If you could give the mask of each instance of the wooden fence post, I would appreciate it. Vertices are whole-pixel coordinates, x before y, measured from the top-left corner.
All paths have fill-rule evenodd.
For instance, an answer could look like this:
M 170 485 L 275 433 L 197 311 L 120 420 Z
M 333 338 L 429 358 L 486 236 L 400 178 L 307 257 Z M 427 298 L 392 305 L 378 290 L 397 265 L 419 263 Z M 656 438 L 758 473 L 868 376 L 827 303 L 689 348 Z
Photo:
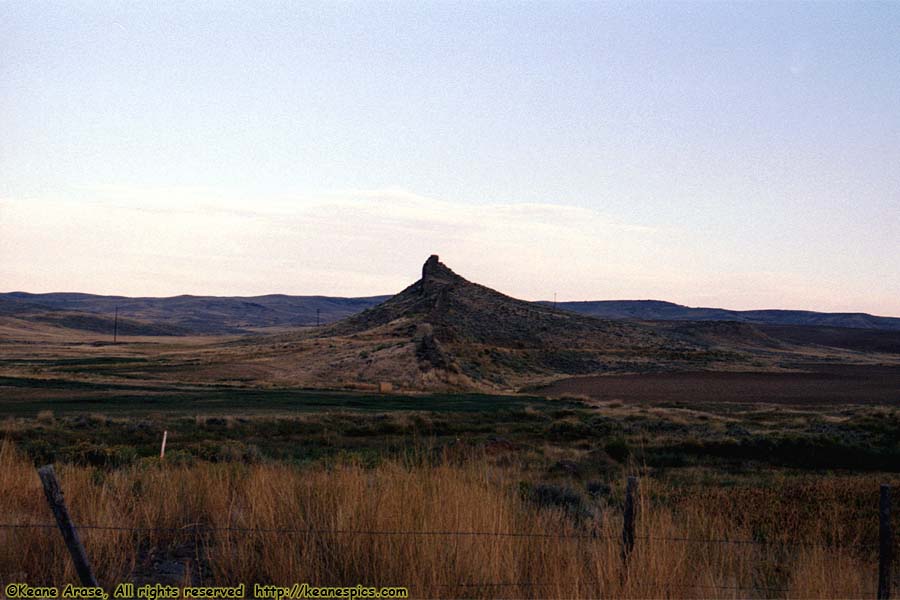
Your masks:
M 878 587 L 878 600 L 889 600 L 891 593 L 891 568 L 893 549 L 893 538 L 891 528 L 890 515 L 891 493 L 890 485 L 882 484 L 880 488 L 879 533 L 879 564 Z
M 623 562 L 627 563 L 629 557 L 634 547 L 635 527 L 635 498 L 638 482 L 637 478 L 633 476 L 628 476 L 627 483 L 624 510 L 622 541 L 622 556 Z
M 46 497 L 70 554 L 82 585 L 86 587 L 100 587 L 91 568 L 82 544 L 68 512 L 59 483 L 52 465 L 46 465 L 38 470 Z
M 160 454 L 160 460 L 164 459 L 166 446 L 167 434 L 167 430 L 165 430 L 164 433 L 162 440 Z

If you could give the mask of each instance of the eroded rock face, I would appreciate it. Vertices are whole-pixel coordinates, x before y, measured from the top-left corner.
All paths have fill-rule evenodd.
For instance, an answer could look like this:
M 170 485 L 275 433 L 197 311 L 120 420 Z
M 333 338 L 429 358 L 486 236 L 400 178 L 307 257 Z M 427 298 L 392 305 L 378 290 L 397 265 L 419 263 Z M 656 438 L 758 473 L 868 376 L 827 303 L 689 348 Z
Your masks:
M 426 261 L 423 265 L 422 272 L 422 279 L 426 279 L 435 274 L 443 265 L 439 261 L 439 255 L 431 255 Z
M 319 331 L 318 337 L 370 337 L 375 348 L 389 340 L 412 344 L 411 362 L 403 365 L 403 376 L 423 387 L 467 387 L 471 389 L 507 386 L 510 381 L 559 373 L 578 374 L 593 372 L 604 365 L 608 353 L 614 356 L 661 344 L 662 340 L 651 331 L 636 324 L 603 321 L 516 299 L 465 279 L 442 263 L 437 255 L 432 255 L 424 262 L 421 279 L 381 304 Z M 388 365 L 394 372 L 402 366 Z
M 434 338 L 432 325 L 426 323 L 419 326 L 417 333 L 416 355 L 420 362 L 420 369 L 427 370 L 434 368 L 448 370 L 455 372 L 458 370 L 444 350 L 441 344 Z
M 424 294 L 431 293 L 445 287 L 467 282 L 440 261 L 438 255 L 431 255 L 422 267 L 421 292 Z

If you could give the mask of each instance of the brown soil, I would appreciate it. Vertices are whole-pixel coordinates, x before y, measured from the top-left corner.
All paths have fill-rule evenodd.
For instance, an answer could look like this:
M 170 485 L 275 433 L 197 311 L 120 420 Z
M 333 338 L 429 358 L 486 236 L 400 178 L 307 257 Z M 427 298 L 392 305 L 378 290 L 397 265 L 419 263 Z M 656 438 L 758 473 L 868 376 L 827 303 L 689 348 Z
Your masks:
M 889 365 L 808 365 L 805 372 L 755 373 L 727 372 L 696 372 L 577 377 L 564 379 L 533 390 L 546 395 L 585 395 L 597 400 L 633 402 L 735 403 L 814 404 L 877 404 L 900 405 L 900 367 Z

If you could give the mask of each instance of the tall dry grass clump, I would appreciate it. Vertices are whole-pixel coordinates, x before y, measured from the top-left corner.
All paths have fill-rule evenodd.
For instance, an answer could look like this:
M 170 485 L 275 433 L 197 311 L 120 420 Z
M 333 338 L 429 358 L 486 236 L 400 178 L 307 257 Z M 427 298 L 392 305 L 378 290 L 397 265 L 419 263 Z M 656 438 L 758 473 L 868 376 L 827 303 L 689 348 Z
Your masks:
M 118 526 L 134 530 L 80 530 L 87 552 L 103 585 L 156 577 L 154 564 L 169 556 L 186 563 L 184 582 L 214 584 L 307 582 L 320 585 L 408 586 L 413 597 L 611 597 L 634 598 L 861 597 L 874 595 L 875 565 L 871 550 L 803 546 L 736 544 L 694 540 L 751 540 L 760 535 L 753 520 L 737 521 L 719 506 L 681 500 L 666 506 L 648 501 L 659 492 L 647 478 L 641 483 L 636 546 L 626 569 L 621 558 L 621 511 L 617 502 L 595 503 L 582 512 L 537 503 L 518 487 L 515 473 L 478 460 L 392 462 L 370 469 L 354 464 L 300 469 L 285 465 L 204 464 L 193 466 L 146 464 L 111 472 L 67 465 L 57 469 L 75 523 Z M 76 579 L 57 530 L 0 529 L 0 580 L 50 585 Z M 0 446 L 0 521 L 4 523 L 52 523 L 34 467 L 9 444 Z M 803 533 L 805 544 L 835 540 L 822 534 L 828 527 Z

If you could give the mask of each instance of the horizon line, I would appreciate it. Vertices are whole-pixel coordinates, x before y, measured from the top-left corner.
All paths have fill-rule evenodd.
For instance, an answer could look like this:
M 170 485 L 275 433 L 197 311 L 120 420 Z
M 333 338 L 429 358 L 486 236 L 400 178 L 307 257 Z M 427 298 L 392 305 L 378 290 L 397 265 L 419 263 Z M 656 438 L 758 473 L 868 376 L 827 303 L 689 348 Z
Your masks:
M 145 299 L 164 300 L 184 297 L 199 298 L 213 298 L 250 299 L 274 296 L 282 296 L 296 298 L 320 298 L 352 300 L 378 298 L 391 298 L 401 292 L 386 294 L 375 294 L 359 296 L 342 296 L 322 294 L 295 294 L 275 292 L 266 294 L 242 295 L 192 294 L 188 293 L 165 296 L 141 295 L 106 294 L 74 291 L 32 292 L 21 290 L 11 291 L 0 291 L 0 296 L 6 296 L 14 294 L 26 294 L 32 296 L 74 294 L 106 298 L 119 298 L 129 300 Z M 533 303 L 558 304 L 570 303 L 625 302 L 651 302 L 668 304 L 684 308 L 700 310 L 708 309 L 742 313 L 753 312 L 802 312 L 831 315 L 863 315 L 877 318 L 900 319 L 900 315 L 875 314 L 859 310 L 835 311 L 817 310 L 805 308 L 756 308 L 746 309 L 728 308 L 721 306 L 694 306 L 666 300 L 647 298 L 592 299 L 584 300 L 527 300 L 510 296 L 518 300 Z

